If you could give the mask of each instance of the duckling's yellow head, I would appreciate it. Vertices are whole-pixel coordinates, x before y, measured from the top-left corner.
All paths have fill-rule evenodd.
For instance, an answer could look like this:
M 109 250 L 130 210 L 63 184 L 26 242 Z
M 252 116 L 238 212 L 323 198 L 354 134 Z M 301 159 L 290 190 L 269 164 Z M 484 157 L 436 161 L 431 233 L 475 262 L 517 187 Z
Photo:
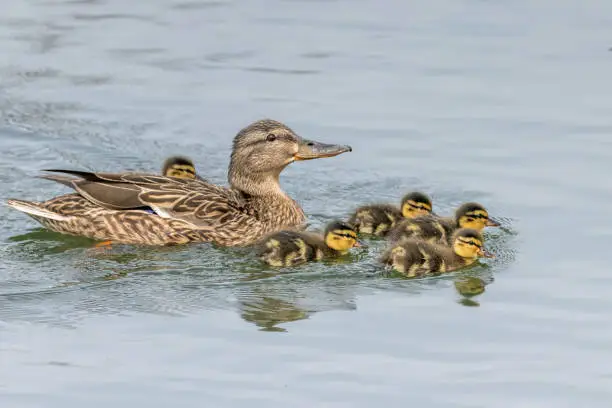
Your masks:
M 419 192 L 412 192 L 403 197 L 402 202 L 402 213 L 405 218 L 414 218 L 422 215 L 426 215 L 432 213 L 432 202 L 429 196 L 423 193 Z
M 470 202 L 462 205 L 456 210 L 456 214 L 455 216 L 458 222 L 459 227 L 473 229 L 480 231 L 487 226 L 497 227 L 500 224 L 491 219 L 486 209 L 481 204 Z
M 235 187 L 247 192 L 257 193 L 253 185 L 254 181 L 260 184 L 267 180 L 277 181 L 281 171 L 289 164 L 295 161 L 331 157 L 351 150 L 350 146 L 327 144 L 303 139 L 287 126 L 277 121 L 266 119 L 255 122 L 241 130 L 234 139 L 229 172 L 230 183 Z
M 490 258 L 495 257 L 484 248 L 484 240 L 480 232 L 474 229 L 464 228 L 460 228 L 453 236 L 453 249 L 455 253 L 463 258 L 473 260 L 479 257 L 484 257 Z
M 196 179 L 196 170 L 193 161 L 186 157 L 180 156 L 170 156 L 164 163 L 162 170 L 162 175 L 169 177 L 173 177 L 189 179 Z
M 363 246 L 357 238 L 357 234 L 353 226 L 340 221 L 334 221 L 328 225 L 325 231 L 325 242 L 327 246 L 334 250 L 341 252 L 347 252 L 350 248 Z

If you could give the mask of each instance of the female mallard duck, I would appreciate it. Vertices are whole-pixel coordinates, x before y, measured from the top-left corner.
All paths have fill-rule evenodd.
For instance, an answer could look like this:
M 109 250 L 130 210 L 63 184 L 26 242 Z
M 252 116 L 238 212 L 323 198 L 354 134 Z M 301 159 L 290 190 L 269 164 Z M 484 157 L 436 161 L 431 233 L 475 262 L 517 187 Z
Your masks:
M 171 156 L 166 159 L 162 167 L 162 175 L 169 177 L 174 177 L 188 179 L 200 179 L 196 172 L 195 166 L 192 160 L 186 157 L 182 156 Z
M 322 236 L 314 233 L 291 230 L 287 230 L 276 232 L 266 237 L 259 245 L 259 255 L 261 260 L 272 266 L 293 266 L 304 263 L 325 258 L 339 256 L 347 253 L 351 248 L 361 246 L 355 230 L 352 226 L 340 221 L 334 221 L 327 226 Z
M 332 145 L 305 140 L 284 124 L 271 120 L 260 120 L 242 129 L 234 139 L 228 174 L 230 187 L 226 188 L 203 181 L 139 173 L 98 173 L 64 170 L 49 170 L 74 175 L 78 178 L 55 175 L 41 176 L 73 188 L 77 193 L 63 195 L 41 203 L 12 199 L 7 202 L 9 206 L 28 214 L 49 229 L 59 232 L 119 243 L 155 245 L 180 244 L 194 241 L 215 243 L 224 246 L 241 246 L 250 244 L 269 233 L 286 228 L 297 228 L 305 222 L 305 216 L 299 205 L 282 191 L 279 182 L 280 174 L 286 166 L 295 161 L 331 157 L 352 150 L 349 146 Z
M 482 205 L 472 202 L 464 204 L 457 208 L 454 217 L 440 217 L 433 214 L 400 221 L 390 232 L 388 236 L 391 242 L 397 242 L 403 239 L 412 238 L 418 238 L 429 242 L 450 245 L 453 233 L 460 228 L 467 228 L 481 231 L 487 226 L 500 226 L 497 222 L 491 219 L 487 211 Z
M 354 225 L 357 231 L 362 234 L 371 234 L 377 236 L 386 236 L 391 229 L 403 218 L 413 218 L 422 215 L 426 215 L 432 213 L 432 202 L 429 196 L 420 192 L 411 192 L 403 197 L 400 208 L 387 204 L 374 204 L 362 206 L 356 209 L 349 219 L 349 222 Z
M 391 245 L 382 256 L 381 261 L 390 266 L 396 271 L 408 277 L 420 276 L 430 274 L 437 274 L 454 270 L 474 263 L 478 257 L 495 257 L 484 249 L 484 241 L 481 233 L 474 229 L 462 228 L 453 233 L 452 248 L 444 245 L 436 244 L 417 239 L 408 239 Z

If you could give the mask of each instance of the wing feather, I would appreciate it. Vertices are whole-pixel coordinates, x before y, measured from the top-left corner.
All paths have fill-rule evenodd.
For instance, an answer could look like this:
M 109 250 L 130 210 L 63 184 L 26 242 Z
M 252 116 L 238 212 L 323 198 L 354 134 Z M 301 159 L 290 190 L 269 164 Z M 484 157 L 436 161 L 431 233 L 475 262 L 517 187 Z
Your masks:
M 92 203 L 111 210 L 126 210 L 147 207 L 159 209 L 168 217 L 183 220 L 199 227 L 202 226 L 218 228 L 234 223 L 252 224 L 258 220 L 246 220 L 254 215 L 247 210 L 246 199 L 237 191 L 209 183 L 203 180 L 185 179 L 142 173 L 96 173 L 80 171 L 54 169 L 49 171 L 66 173 L 78 177 L 67 183 L 66 177 L 52 176 L 44 177 L 70 186 Z

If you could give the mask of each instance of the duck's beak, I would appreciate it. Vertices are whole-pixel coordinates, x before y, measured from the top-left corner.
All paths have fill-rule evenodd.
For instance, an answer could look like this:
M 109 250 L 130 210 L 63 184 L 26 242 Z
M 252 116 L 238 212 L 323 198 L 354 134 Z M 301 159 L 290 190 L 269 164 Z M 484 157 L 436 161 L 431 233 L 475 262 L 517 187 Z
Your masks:
M 308 160 L 335 156 L 347 152 L 351 152 L 352 148 L 347 145 L 339 145 L 329 144 L 308 140 L 302 140 L 299 145 L 298 152 L 294 154 L 294 158 L 296 161 L 303 160 Z
M 486 226 L 493 227 L 499 227 L 501 224 L 493 219 L 492 218 L 488 218 L 486 224 Z
M 481 248 L 479 252 L 478 252 L 480 257 L 487 258 L 495 258 L 495 255 L 488 251 L 484 248 Z

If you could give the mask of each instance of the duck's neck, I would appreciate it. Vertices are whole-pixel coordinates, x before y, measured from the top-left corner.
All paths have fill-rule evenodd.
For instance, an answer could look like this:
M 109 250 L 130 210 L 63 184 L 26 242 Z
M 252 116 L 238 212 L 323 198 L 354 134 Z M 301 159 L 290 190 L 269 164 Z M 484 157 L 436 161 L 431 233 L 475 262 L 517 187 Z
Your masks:
M 229 176 L 229 182 L 233 189 L 241 191 L 248 200 L 250 206 L 256 213 L 259 220 L 274 230 L 280 227 L 292 227 L 300 225 L 306 220 L 303 211 L 297 203 L 292 199 L 281 189 L 279 181 L 280 169 L 278 173 L 256 174 L 246 174 L 230 171 Z

